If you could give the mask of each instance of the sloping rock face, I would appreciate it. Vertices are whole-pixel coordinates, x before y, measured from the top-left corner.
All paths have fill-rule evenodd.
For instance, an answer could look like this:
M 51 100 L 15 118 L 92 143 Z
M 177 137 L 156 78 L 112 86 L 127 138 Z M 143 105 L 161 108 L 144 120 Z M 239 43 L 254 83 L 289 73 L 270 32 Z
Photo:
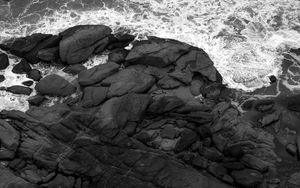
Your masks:
M 33 106 L 25 113 L 13 110 L 0 112 L 0 133 L 1 145 L 0 160 L 5 160 L 7 164 L 4 170 L 13 172 L 11 183 L 33 184 L 43 187 L 85 188 L 90 187 L 166 188 L 217 188 L 259 186 L 263 180 L 263 174 L 276 162 L 276 155 L 272 153 L 274 146 L 271 136 L 267 133 L 254 129 L 252 125 L 240 116 L 239 111 L 231 105 L 226 87 L 222 85 L 222 79 L 209 57 L 203 50 L 174 40 L 151 37 L 147 40 L 135 42 L 131 50 L 121 58 L 111 58 L 109 62 L 79 72 L 77 87 L 56 75 L 46 76 L 35 85 L 40 98 L 46 95 L 69 97 L 63 99 L 61 104 L 50 106 Z M 112 31 L 105 26 L 76 26 L 61 33 L 62 40 L 59 46 L 64 48 L 60 58 L 69 64 L 79 63 L 96 51 L 100 52 L 103 48 L 103 41 Z M 127 36 L 114 39 L 110 37 L 109 50 L 128 44 Z M 77 90 L 77 99 L 70 97 Z M 194 95 L 201 95 L 198 99 Z
M 86 25 L 82 26 L 76 26 L 67 30 L 62 33 L 63 39 L 60 41 L 59 48 L 60 59 L 68 64 L 76 64 L 87 60 L 90 55 L 95 51 L 99 53 L 104 50 L 108 43 L 108 37 L 112 31 L 109 27 L 102 25 Z

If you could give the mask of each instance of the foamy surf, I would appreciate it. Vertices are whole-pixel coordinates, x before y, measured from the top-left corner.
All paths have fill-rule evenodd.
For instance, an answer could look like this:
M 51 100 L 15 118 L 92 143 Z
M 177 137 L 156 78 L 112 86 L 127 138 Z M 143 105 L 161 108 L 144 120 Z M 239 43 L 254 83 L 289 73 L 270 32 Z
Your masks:
M 0 42 L 10 38 L 23 36 L 38 32 L 55 34 L 71 26 L 82 24 L 104 24 L 110 26 L 114 31 L 125 30 L 141 39 L 151 35 L 175 39 L 203 48 L 209 55 L 214 62 L 216 67 L 224 78 L 224 83 L 230 87 L 250 91 L 269 85 L 269 76 L 274 75 L 278 78 L 282 72 L 281 64 L 284 54 L 291 48 L 300 48 L 300 2 L 296 0 L 268 0 L 238 1 L 231 0 L 227 1 L 193 0 L 127 0 L 103 1 L 92 6 L 85 6 L 81 1 L 73 0 L 67 1 L 57 1 L 58 7 L 47 5 L 48 9 L 43 8 L 39 11 L 33 11 L 35 6 L 45 7 L 44 2 L 32 1 L 17 18 L 8 15 L 6 20 L 0 22 Z M 87 63 L 88 67 L 105 62 L 105 56 L 90 59 Z M 11 4 L 3 4 L 3 12 L 10 12 Z

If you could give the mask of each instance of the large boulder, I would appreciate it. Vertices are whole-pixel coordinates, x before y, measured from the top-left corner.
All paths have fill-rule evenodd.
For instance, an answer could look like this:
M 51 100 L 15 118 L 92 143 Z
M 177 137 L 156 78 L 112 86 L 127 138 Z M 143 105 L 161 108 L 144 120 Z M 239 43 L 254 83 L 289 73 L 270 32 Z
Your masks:
M 64 36 L 59 45 L 59 51 L 60 57 L 62 61 L 68 64 L 75 64 L 80 63 L 88 59 L 89 56 L 96 51 L 99 52 L 103 51 L 108 43 L 108 37 L 112 31 L 109 27 L 102 25 L 84 25 L 80 26 L 76 26 L 65 31 L 60 35 Z
M 91 107 L 96 106 L 103 102 L 106 98 L 108 90 L 108 88 L 106 87 L 86 87 L 85 89 L 84 87 L 83 95 L 81 103 L 83 107 Z
M 101 64 L 94 67 L 90 69 L 86 70 L 80 72 L 78 76 L 78 81 L 81 86 L 86 86 L 95 84 L 102 81 L 103 80 L 107 77 L 118 71 L 119 67 L 119 65 L 115 63 L 108 63 L 104 64 Z
M 35 88 L 37 91 L 39 93 L 43 95 L 56 96 L 67 96 L 72 94 L 76 91 L 76 87 L 63 78 L 55 74 L 54 74 L 46 76 L 42 79 L 36 84 Z
M 189 51 L 190 47 L 190 46 L 184 43 L 177 41 L 169 39 L 163 39 L 154 37 L 150 37 L 149 40 L 147 40 L 136 42 L 126 58 L 127 63 L 132 64 L 138 64 L 149 65 L 159 67 L 165 67 L 175 62 L 176 60 Z
M 146 91 L 150 88 L 151 88 L 155 81 L 154 77 L 151 76 L 140 71 L 138 71 L 132 68 L 133 69 L 125 69 L 107 78 L 102 81 L 102 84 L 107 85 L 109 85 L 108 97 L 119 96 L 121 96 L 127 93 L 133 93 L 131 92 L 138 93 L 142 93 Z
M 12 39 L 6 42 L 6 44 L 1 44 L 0 47 L 2 49 L 8 51 L 13 54 L 24 58 L 30 63 L 38 63 L 40 59 L 36 56 L 40 50 L 57 46 L 60 40 L 60 38 L 61 37 L 48 34 L 46 34 L 37 33 L 32 35 L 20 38 Z
M 0 70 L 2 70 L 6 69 L 9 65 L 9 60 L 7 55 L 3 53 L 0 53 Z

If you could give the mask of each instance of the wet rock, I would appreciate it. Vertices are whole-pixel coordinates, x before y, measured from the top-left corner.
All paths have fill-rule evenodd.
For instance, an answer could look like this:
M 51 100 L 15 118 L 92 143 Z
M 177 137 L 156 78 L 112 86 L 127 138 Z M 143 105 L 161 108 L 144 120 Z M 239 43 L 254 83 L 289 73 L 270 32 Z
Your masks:
M 44 96 L 40 95 L 34 95 L 36 96 L 29 97 L 27 100 L 30 105 L 39 106 L 42 102 L 46 100 L 46 98 Z
M 255 109 L 260 112 L 267 112 L 272 110 L 274 106 L 274 101 L 272 100 L 265 100 L 261 101 L 258 101 L 255 105 Z
M 76 26 L 68 29 L 60 34 L 64 38 L 60 41 L 59 48 L 59 54 L 62 61 L 68 64 L 77 64 L 87 60 L 89 56 L 96 51 L 98 53 L 102 52 L 108 43 L 108 37 L 112 31 L 109 27 L 102 25 L 82 25 Z
M 210 148 L 204 147 L 200 147 L 199 150 L 199 154 L 212 161 L 218 162 L 223 160 L 224 158 L 223 154 L 220 152 L 214 147 L 208 147 Z
M 6 88 L 7 91 L 12 93 L 15 94 L 29 95 L 31 94 L 33 90 L 30 88 L 22 86 L 11 86 Z
M 212 135 L 212 134 L 210 130 L 207 126 L 201 126 L 197 128 L 197 132 L 202 140 L 203 139 L 213 136 Z
M 245 154 L 241 159 L 242 162 L 247 166 L 253 169 L 257 170 L 261 172 L 265 172 L 269 167 L 270 165 L 271 164 L 267 162 L 262 160 L 259 158 L 249 154 Z
M 242 105 L 242 108 L 245 110 L 251 110 L 255 103 L 255 100 L 249 100 L 245 101 Z
M 101 64 L 94 67 L 90 69 L 86 70 L 80 72 L 78 76 L 78 81 L 80 85 L 85 86 L 92 85 L 96 83 L 100 82 L 106 78 L 107 77 L 117 72 L 119 68 L 119 65 L 115 63 L 107 63 L 105 64 Z
M 87 68 L 81 64 L 74 64 L 76 65 L 71 65 L 63 69 L 63 71 L 70 74 L 75 75 L 79 74 L 81 71 L 87 70 Z
M 30 80 L 22 82 L 23 85 L 28 86 L 28 87 L 33 85 L 34 82 Z
M 0 83 L 4 81 L 5 80 L 5 76 L 4 75 L 0 75 Z
M 43 49 L 38 51 L 37 56 L 40 60 L 48 62 L 57 62 L 57 61 L 59 58 L 59 47 L 51 47 L 53 48 L 49 48 Z
M 39 81 L 42 77 L 42 76 L 40 71 L 36 69 L 33 69 L 27 73 L 27 77 L 35 81 Z
M 189 148 L 192 144 L 198 140 L 198 138 L 197 134 L 193 131 L 188 129 L 184 129 L 180 134 L 180 138 L 181 137 L 177 143 L 175 147 L 174 152 L 178 153 L 179 152 L 183 151 Z
M 193 158 L 192 163 L 192 165 L 203 169 L 207 169 L 207 168 L 209 164 L 208 165 L 208 160 L 205 158 L 199 155 L 197 155 L 197 156 Z
M 203 76 L 214 82 L 222 83 L 222 78 L 220 74 L 218 72 L 213 65 L 213 63 L 206 52 L 205 52 L 201 49 L 195 48 L 179 58 L 176 62 L 177 67 L 175 68 L 181 70 L 189 66 L 191 71 L 195 73 L 199 73 Z
M 234 145 L 230 146 L 224 148 L 224 154 L 227 156 L 236 157 L 234 158 L 239 158 L 244 155 L 244 151 L 242 147 L 243 146 L 241 146 L 237 144 L 238 145 Z
M 285 100 L 285 101 L 287 104 L 287 108 L 292 111 L 300 112 L 300 95 L 293 95 L 295 96 L 287 97 Z
M 159 67 L 165 67 L 175 62 L 176 60 L 190 49 L 190 46 L 186 44 L 174 40 L 166 39 L 162 39 L 154 37 L 150 37 L 150 39 L 148 40 L 140 41 L 136 42 L 126 58 L 126 61 L 130 64 L 138 64 L 149 65 Z
M 30 71 L 32 70 L 32 69 L 29 63 L 24 59 L 23 58 L 20 62 L 13 67 L 12 72 L 16 74 L 26 74 Z
M 233 184 L 233 180 L 228 174 L 228 173 L 227 169 L 223 167 L 223 166 L 218 163 L 213 162 L 211 163 L 210 163 L 207 169 L 208 171 L 209 172 L 216 177 L 231 184 Z
M 225 89 L 225 86 L 220 83 L 214 83 L 209 85 L 208 85 L 204 87 L 203 87 L 202 91 L 202 95 L 209 99 L 213 99 L 214 100 L 219 99 L 220 96 L 222 91 Z
M 178 131 L 171 125 L 166 125 L 161 132 L 161 134 L 160 134 L 162 138 L 166 138 L 171 139 L 175 138 L 178 134 Z
M 293 144 L 290 143 L 286 145 L 286 151 L 293 156 L 296 156 L 297 154 L 297 146 Z
M 124 49 L 116 49 L 118 50 L 111 51 L 108 56 L 108 62 L 113 62 L 115 63 L 120 64 L 124 63 L 127 55 L 128 55 L 129 51 Z
M 263 180 L 263 175 L 259 172 L 255 170 L 249 169 L 245 169 L 240 171 L 235 171 L 231 172 L 231 175 L 236 183 L 241 186 L 248 188 L 256 187 L 261 184 L 261 183 Z
M 2 70 L 6 69 L 9 65 L 9 60 L 7 55 L 3 53 L 0 53 L 0 70 Z
M 109 89 L 107 94 L 109 98 L 116 96 L 121 96 L 127 93 L 142 93 L 150 89 L 156 80 L 151 76 L 138 71 L 134 69 L 125 69 L 113 75 L 108 77 L 102 81 L 103 86 L 104 85 L 109 85 Z
M 223 152 L 228 142 L 227 139 L 220 134 L 214 134 L 212 137 L 213 143 L 214 141 L 215 146 L 219 151 Z
M 71 84 L 63 78 L 57 75 L 53 74 L 47 76 L 42 79 L 36 84 L 35 88 L 37 92 L 43 95 L 56 96 L 67 96 L 72 94 L 76 91 L 76 87 Z
M 125 47 L 131 42 L 135 39 L 135 36 L 128 34 L 117 34 L 119 33 L 115 34 L 114 36 L 110 37 L 108 46 L 107 47 L 108 50 L 112 50 L 118 48 L 123 48 Z
M 184 102 L 182 100 L 175 96 L 164 96 L 155 101 L 149 106 L 148 111 L 154 114 L 160 114 L 164 113 L 169 112 L 184 105 Z
M 108 88 L 106 87 L 85 87 L 83 91 L 83 96 L 81 102 L 82 106 L 85 107 L 90 107 L 97 106 L 103 102 L 106 98 L 108 90 Z
M 176 70 L 168 74 L 170 77 L 185 84 L 186 85 L 191 85 L 189 84 L 193 81 L 192 80 L 193 75 L 191 71 L 187 69 L 183 70 Z
M 14 151 L 16 150 L 18 145 L 19 145 L 19 141 L 20 137 L 19 132 L 8 123 L 5 121 L 1 119 L 0 120 L 0 137 L 1 145 L 7 149 Z
M 271 75 L 270 77 L 269 75 L 270 84 L 276 83 L 277 82 L 277 78 L 273 75 Z

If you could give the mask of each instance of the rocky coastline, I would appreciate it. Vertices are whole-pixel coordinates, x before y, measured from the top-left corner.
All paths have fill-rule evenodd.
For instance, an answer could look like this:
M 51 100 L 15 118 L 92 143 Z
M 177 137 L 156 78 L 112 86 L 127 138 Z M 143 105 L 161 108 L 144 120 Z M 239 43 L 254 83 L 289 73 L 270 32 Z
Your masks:
M 241 113 L 239 109 L 231 103 L 235 91 L 222 84 L 222 77 L 205 51 L 201 49 L 179 41 L 149 36 L 147 40 L 136 41 L 134 36 L 124 33 L 113 33 L 109 27 L 102 25 L 78 25 L 55 35 L 37 33 L 26 37 L 12 39 L 0 45 L 1 49 L 23 59 L 11 70 L 17 74 L 26 74 L 30 80 L 21 85 L 2 87 L 0 89 L 17 94 L 30 95 L 33 90 L 29 87 L 34 83 L 37 95 L 27 98 L 31 108 L 25 112 L 14 110 L 4 110 L 0 112 L 0 188 L 16 187 L 85 188 L 91 187 L 166 188 L 179 188 L 280 187 L 285 186 L 296 187 L 300 186 L 297 174 L 289 173 L 289 179 L 284 179 L 278 167 L 279 162 L 286 161 L 286 155 L 297 162 L 297 156 L 300 156 L 300 139 L 297 135 L 300 107 L 300 96 L 291 96 L 283 99 L 253 100 L 246 101 L 242 106 L 246 113 Z M 31 65 L 41 62 L 54 66 L 58 64 L 65 67 L 64 71 L 79 78 L 71 83 L 59 75 L 53 74 L 42 77 L 40 70 L 32 69 Z M 89 69 L 81 65 L 92 55 L 104 53 L 109 52 L 107 63 L 98 65 Z M 46 96 L 64 97 L 64 101 L 50 106 L 45 106 Z M 9 64 L 8 56 L 2 52 L 0 56 L 0 69 L 5 69 Z M 282 139 L 276 137 L 285 131 L 287 126 L 295 131 Z M 275 138 L 279 140 L 280 144 L 275 143 Z M 283 146 L 279 153 L 278 146 Z

